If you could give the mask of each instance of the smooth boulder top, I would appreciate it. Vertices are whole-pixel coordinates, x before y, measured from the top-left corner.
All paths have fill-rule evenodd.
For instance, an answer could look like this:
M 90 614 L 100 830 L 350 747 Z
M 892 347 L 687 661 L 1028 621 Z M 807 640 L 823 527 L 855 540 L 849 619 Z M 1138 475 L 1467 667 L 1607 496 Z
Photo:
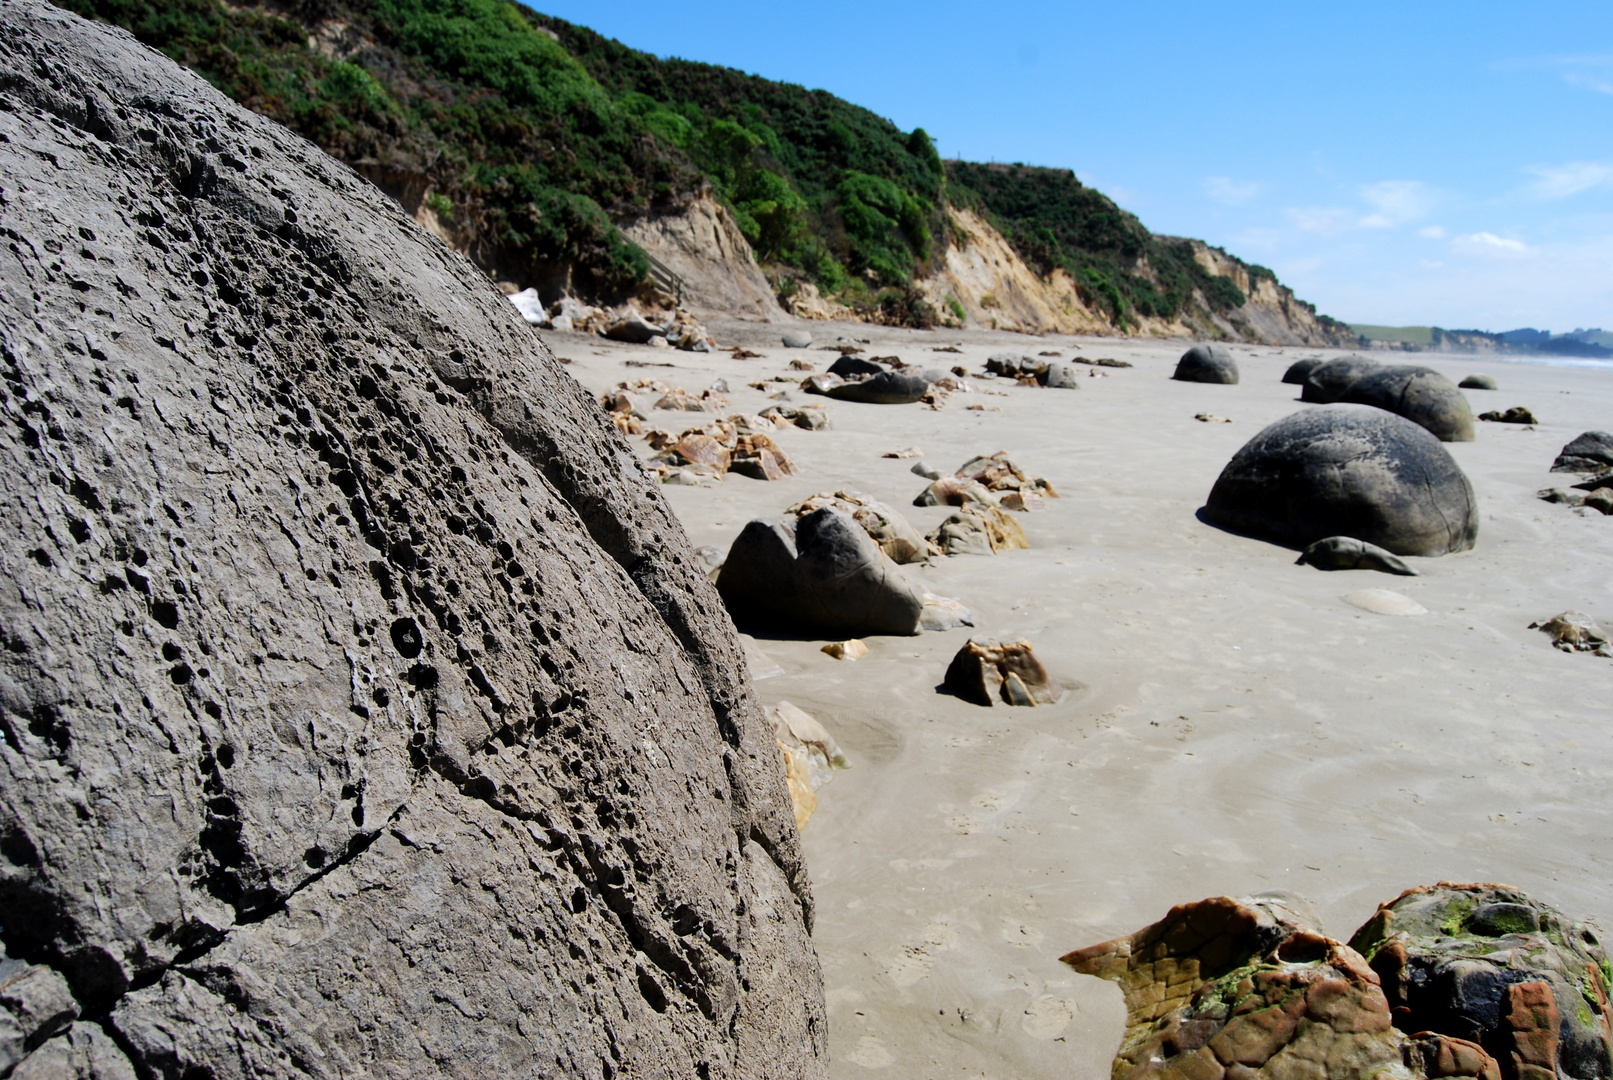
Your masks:
M 1304 402 L 1327 404 L 1338 401 L 1357 380 L 1382 366 L 1375 359 L 1358 355 L 1349 355 L 1319 364 L 1311 369 L 1304 381 L 1301 397 Z
M 1217 343 L 1201 343 L 1193 346 L 1182 355 L 1172 376 L 1174 380 L 1218 384 L 1238 384 L 1239 372 L 1236 362 L 1225 347 Z
M 795 520 L 756 519 L 747 524 L 731 547 L 717 579 L 717 591 L 737 624 L 790 633 L 820 633 L 828 636 L 903 635 L 917 634 L 924 604 L 923 591 L 905 576 L 854 518 L 827 506 Z
M 1422 427 L 1386 411 L 1360 405 L 1338 404 L 1296 413 L 1263 429 L 1231 458 L 1212 489 L 1203 513 L 1210 522 L 1230 530 L 1300 549 L 1327 537 L 1348 535 L 1400 555 L 1436 556 L 1473 547 L 1478 531 L 1478 509 L 1470 483 L 1440 442 Z
M 0 1075 L 113 1077 L 670 1076 L 823 1076 L 827 1057 L 821 976 L 809 935 L 813 905 L 777 744 L 752 687 L 733 625 L 667 500 L 600 410 L 487 278 L 351 170 L 126 34 L 36 0 L 0 4 L 0 225 L 12 245 L 0 265 L 0 331 L 7 379 L 0 428 L 0 618 L 10 647 L 0 651 L 0 913 L 5 951 L 37 965 L 24 975 L 0 954 Z M 44 1025 L 19 1033 L 13 1022 L 22 1003 Z M 88 1043 L 100 1048 L 82 1073 L 67 1062 Z
M 1474 418 L 1467 399 L 1448 377 L 1426 367 L 1398 365 L 1378 368 L 1361 376 L 1338 398 L 1341 402 L 1367 405 L 1386 410 L 1414 422 L 1445 442 L 1466 442 L 1474 439 Z
M 784 333 L 782 337 L 782 343 L 786 348 L 800 349 L 809 348 L 814 340 L 809 332 L 802 330 L 792 330 Z
M 854 354 L 846 354 L 837 358 L 828 368 L 828 372 L 839 376 L 844 379 L 850 379 L 862 376 L 871 376 L 890 370 L 885 365 Z
M 1600 431 L 1586 431 L 1564 446 L 1550 469 L 1554 472 L 1597 472 L 1613 466 L 1613 434 Z
M 1476 389 L 1492 391 L 1498 390 L 1498 384 L 1494 377 L 1487 374 L 1477 373 L 1465 377 L 1459 382 L 1458 386 L 1463 389 Z
M 930 386 L 922 377 L 891 371 L 882 371 L 862 381 L 844 383 L 829 388 L 826 392 L 829 397 L 847 401 L 876 404 L 903 404 L 919 401 Z
M 1282 383 L 1300 385 L 1304 383 L 1310 372 L 1326 361 L 1320 357 L 1310 357 L 1297 360 L 1288 367 L 1282 378 Z

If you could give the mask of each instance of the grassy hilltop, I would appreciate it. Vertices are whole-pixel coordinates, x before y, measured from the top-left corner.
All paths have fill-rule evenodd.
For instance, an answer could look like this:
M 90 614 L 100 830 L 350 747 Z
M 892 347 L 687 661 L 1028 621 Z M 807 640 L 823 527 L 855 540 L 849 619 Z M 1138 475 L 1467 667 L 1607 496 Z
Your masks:
M 648 259 L 612 223 L 628 216 L 678 208 L 708 190 L 728 207 L 781 291 L 804 279 L 854 307 L 920 323 L 935 317 L 911 293 L 912 280 L 933 270 L 950 237 L 949 205 L 972 208 L 996 226 L 1035 270 L 1069 272 L 1086 302 L 1123 326 L 1140 315 L 1174 319 L 1197 293 L 1218 313 L 1240 306 L 1246 298 L 1232 279 L 1205 271 L 1184 241 L 1153 236 L 1138 220 L 1064 170 L 943 162 L 922 127 L 905 133 L 874 113 L 829 94 L 712 65 L 654 56 L 504 0 L 273 0 L 264 8 L 227 7 L 218 0 L 56 0 L 83 15 L 125 26 L 144 42 L 192 68 L 233 98 L 295 130 L 408 202 L 411 193 L 472 242 L 471 257 L 517 281 L 563 278 L 594 298 L 624 295 L 647 277 Z M 1260 266 L 1244 265 L 1252 282 L 1273 274 Z

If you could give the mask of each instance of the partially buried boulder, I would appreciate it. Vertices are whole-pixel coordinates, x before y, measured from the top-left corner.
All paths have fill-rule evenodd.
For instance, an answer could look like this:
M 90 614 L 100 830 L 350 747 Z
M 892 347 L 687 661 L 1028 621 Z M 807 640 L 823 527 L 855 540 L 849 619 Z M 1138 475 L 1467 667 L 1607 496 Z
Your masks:
M 1554 472 L 1571 472 L 1596 473 L 1613 467 L 1613 434 L 1600 431 L 1586 431 L 1564 446 L 1550 469 Z
M 1305 378 L 1301 396 L 1304 402 L 1326 404 L 1339 401 L 1359 379 L 1381 367 L 1377 360 L 1358 355 L 1349 355 L 1319 364 L 1312 368 Z
M 35 0 L 6 0 L 0 11 L 0 225 L 10 246 L 0 272 L 1 624 L 0 941 L 34 973 L 0 957 L 0 1074 L 22 1077 L 824 1076 L 827 1052 L 820 972 L 808 933 L 813 905 L 775 740 L 746 674 L 742 650 L 683 528 L 622 437 L 488 279 L 350 170 L 125 34 Z
M 1478 509 L 1470 483 L 1439 441 L 1423 428 L 1390 413 L 1358 405 L 1333 405 L 1297 413 L 1268 426 L 1236 453 L 1217 479 L 1203 510 L 1207 520 L 1228 529 L 1300 549 L 1332 535 L 1354 537 L 1401 555 L 1440 555 L 1473 547 L 1478 531 Z
M 1045 387 L 1062 389 L 1080 389 L 1081 381 L 1074 365 L 1063 361 L 1052 361 L 1038 375 L 1038 379 Z
M 802 349 L 811 347 L 813 339 L 811 334 L 804 330 L 789 330 L 782 335 L 782 343 L 785 347 L 795 349 Z
M 1351 946 L 1370 960 L 1399 1029 L 1408 1032 L 1426 1032 L 1478 1046 L 1500 1065 L 1500 1075 L 1518 1080 L 1603 1080 L 1613 1074 L 1608 959 L 1594 932 L 1508 885 L 1444 883 L 1411 889 L 1385 905 L 1351 938 Z
M 717 578 L 717 589 L 735 621 L 743 625 L 796 633 L 822 633 L 830 636 L 901 635 L 916 634 L 923 607 L 923 594 L 883 553 L 863 528 L 847 514 L 826 506 L 801 518 L 782 521 L 759 519 L 748 523 L 733 544 Z
M 1341 402 L 1369 405 L 1401 416 L 1424 428 L 1444 442 L 1466 442 L 1474 439 L 1474 417 L 1465 396 L 1448 378 L 1429 368 L 1413 366 L 1384 367 L 1365 373 L 1336 399 Z
M 950 516 L 926 537 L 928 543 L 947 555 L 971 554 L 990 555 L 1006 550 L 1029 549 L 1030 545 L 1021 527 L 1011 515 L 996 507 L 970 503 Z
M 1334 536 L 1317 541 L 1306 547 L 1296 564 L 1307 564 L 1323 570 L 1369 569 L 1405 576 L 1418 576 L 1418 572 L 1398 557 L 1376 545 L 1346 536 Z
M 1287 368 L 1282 378 L 1282 383 L 1289 384 L 1302 385 L 1306 380 L 1310 372 L 1325 361 L 1319 357 L 1310 357 L 1297 360 Z
M 876 375 L 890 370 L 885 365 L 857 355 L 847 354 L 839 357 L 829 366 L 828 371 L 845 379 Z
M 905 404 L 919 401 L 930 386 L 922 377 L 891 371 L 882 371 L 860 381 L 845 382 L 827 389 L 827 395 L 836 399 L 855 402 L 879 404 Z
M 1458 384 L 1460 388 L 1494 391 L 1498 389 L 1497 381 L 1491 375 L 1479 373 L 1464 377 Z
M 1217 343 L 1201 343 L 1193 346 L 1180 357 L 1173 376 L 1175 380 L 1219 384 L 1237 384 L 1239 380 L 1239 371 L 1235 360 L 1224 346 Z
M 1530 409 L 1525 406 L 1515 406 L 1502 410 L 1495 410 L 1483 412 L 1479 416 L 1480 421 L 1525 425 L 1535 425 L 1539 422 Z
M 1062 695 L 1062 689 L 1051 680 L 1027 641 L 1003 642 L 990 639 L 971 639 L 953 656 L 944 679 L 944 688 L 962 699 L 985 707 L 1001 703 L 1017 706 L 1054 705 Z

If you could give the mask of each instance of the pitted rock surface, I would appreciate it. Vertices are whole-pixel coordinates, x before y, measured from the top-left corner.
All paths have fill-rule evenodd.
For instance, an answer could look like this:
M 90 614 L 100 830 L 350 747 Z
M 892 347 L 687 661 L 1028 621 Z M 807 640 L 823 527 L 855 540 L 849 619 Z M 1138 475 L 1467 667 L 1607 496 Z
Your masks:
M 821 979 L 809 938 L 811 901 L 777 749 L 749 683 L 739 642 L 681 528 L 623 440 L 487 280 L 349 170 L 124 35 L 31 0 L 0 0 L 0 409 L 4 530 L 0 534 L 0 932 L 8 955 L 57 975 L 73 998 L 15 1075 L 266 1076 L 822 1076 L 826 1054 Z

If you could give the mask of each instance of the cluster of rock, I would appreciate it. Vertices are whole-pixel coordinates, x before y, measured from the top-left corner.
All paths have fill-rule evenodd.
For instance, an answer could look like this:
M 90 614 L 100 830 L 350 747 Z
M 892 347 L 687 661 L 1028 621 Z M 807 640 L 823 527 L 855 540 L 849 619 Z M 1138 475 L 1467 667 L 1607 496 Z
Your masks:
M 991 639 L 970 638 L 956 653 L 949 665 L 943 681 L 944 688 L 967 702 L 989 707 L 1001 703 L 1013 706 L 1055 705 L 1062 696 L 1062 688 L 1052 680 L 1034 653 L 1028 641 L 1003 642 Z
M 987 359 L 985 370 L 988 375 L 1013 379 L 1023 385 L 1068 389 L 1080 389 L 1079 378 L 1070 362 L 1059 359 L 1046 359 L 1008 352 L 994 354 Z M 1099 366 L 1122 366 L 1119 362 L 1111 361 Z
M 726 386 L 720 382 L 697 395 L 681 387 L 673 387 L 658 380 L 646 378 L 619 383 L 616 388 L 600 396 L 600 404 L 624 434 L 639 434 L 643 432 L 642 424 L 651 418 L 651 410 L 698 412 L 719 412 L 727 407 Z
M 592 332 L 611 340 L 634 344 L 670 347 L 692 352 L 709 352 L 717 347 L 708 331 L 686 309 L 678 308 L 664 315 L 647 316 L 632 303 L 609 309 L 593 306 L 565 295 L 551 305 L 544 305 L 535 287 L 512 294 L 509 299 L 528 324 L 540 329 L 581 333 Z
M 965 463 L 951 476 L 935 476 L 932 483 L 914 499 L 915 506 L 961 506 L 976 505 L 1028 512 L 1038 511 L 1045 507 L 1044 498 L 1058 498 L 1058 494 L 1049 480 L 1028 473 L 1014 461 L 1007 451 L 999 451 L 991 455 L 979 455 Z M 919 464 L 912 470 L 919 475 L 926 475 L 927 467 Z
M 1530 409 L 1524 406 L 1515 406 L 1502 410 L 1493 410 L 1480 413 L 1478 419 L 1482 421 L 1526 425 L 1536 425 L 1538 421 Z
M 1128 1026 L 1112 1066 L 1113 1080 L 1175 1077 L 1208 1080 L 1343 1080 L 1456 1077 L 1490 1080 L 1600 1080 L 1613 1072 L 1607 960 L 1590 929 L 1506 886 L 1442 884 L 1410 890 L 1381 908 L 1346 944 L 1325 936 L 1281 897 L 1215 898 L 1173 908 L 1162 920 L 1131 935 L 1063 956 L 1076 971 L 1115 981 L 1124 994 Z
M 770 417 L 738 414 L 725 420 L 717 420 L 701 428 L 688 429 L 674 439 L 663 432 L 651 432 L 651 445 L 659 451 L 648 464 L 663 483 L 685 484 L 698 482 L 703 478 L 721 480 L 729 471 L 763 481 L 775 481 L 794 474 L 795 469 L 782 449 L 764 432 L 789 423 L 775 424 Z
M 1337 404 L 1293 414 L 1263 429 L 1234 455 L 1215 483 L 1203 511 L 1208 521 L 1230 530 L 1301 549 L 1329 537 L 1350 537 L 1398 555 L 1436 556 L 1473 547 L 1480 517 L 1471 484 L 1439 441 L 1424 428 L 1391 413 L 1358 405 Z
M 743 650 L 678 520 L 592 401 L 483 276 L 352 171 L 132 38 L 39 0 L 7 0 L 0 23 L 0 223 L 11 245 L 0 273 L 0 456 L 4 725 L 0 746 L 0 940 L 0 1073 L 16 1077 L 824 1076 L 828 1053 L 821 976 L 809 935 L 814 907 L 774 735 L 745 673 Z
M 1594 510 L 1604 515 L 1613 515 L 1613 436 L 1605 432 L 1591 431 L 1583 433 L 1565 446 L 1553 463 L 1550 471 L 1589 474 L 1586 479 L 1572 485 L 1572 490 L 1550 488 L 1539 491 L 1537 496 L 1546 501 Z
M 1348 403 L 1367 405 L 1401 416 L 1428 430 L 1442 441 L 1473 441 L 1474 420 L 1471 408 L 1458 387 L 1445 376 L 1427 367 L 1404 365 L 1385 366 L 1368 357 L 1353 355 L 1319 363 L 1301 359 L 1285 373 L 1284 381 L 1293 381 L 1297 368 L 1304 364 L 1302 401 L 1321 404 Z
M 1613 643 L 1608 634 L 1586 613 L 1575 611 L 1566 611 L 1547 620 L 1531 623 L 1529 628 L 1538 629 L 1550 636 L 1553 646 L 1565 652 L 1583 651 L 1606 657 L 1613 657 Z

